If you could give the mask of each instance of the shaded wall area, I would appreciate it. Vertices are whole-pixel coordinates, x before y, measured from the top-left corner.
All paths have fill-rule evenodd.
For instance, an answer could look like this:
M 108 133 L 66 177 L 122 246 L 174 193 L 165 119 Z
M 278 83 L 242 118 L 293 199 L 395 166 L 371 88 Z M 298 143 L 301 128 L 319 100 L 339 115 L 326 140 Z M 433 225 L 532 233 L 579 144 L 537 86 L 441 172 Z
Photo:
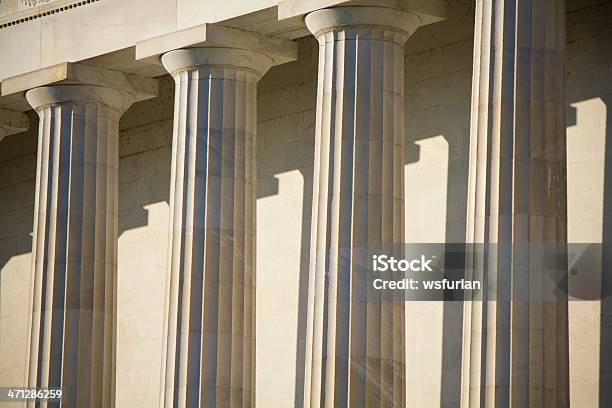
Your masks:
M 38 134 L 37 125 L 37 114 L 29 111 L 30 127 L 27 132 L 7 137 L 0 142 L 0 362 L 0 387 L 19 385 L 23 384 L 25 377 L 26 348 L 31 276 L 31 255 L 34 208 L 34 193 L 36 182 L 36 155 Z

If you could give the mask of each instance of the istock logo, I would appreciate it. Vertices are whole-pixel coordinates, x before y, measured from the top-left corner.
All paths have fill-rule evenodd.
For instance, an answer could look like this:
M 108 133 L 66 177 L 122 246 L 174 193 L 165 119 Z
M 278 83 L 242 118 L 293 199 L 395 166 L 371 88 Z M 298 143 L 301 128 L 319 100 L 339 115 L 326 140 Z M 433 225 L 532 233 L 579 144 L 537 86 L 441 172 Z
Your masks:
M 392 256 L 382 255 L 373 255 L 372 260 L 373 271 L 382 272 L 390 271 L 393 272 L 408 272 L 406 271 L 418 272 L 433 271 L 430 265 L 435 259 L 427 259 L 425 255 L 421 255 L 420 259 L 413 259 L 409 260 L 403 259 L 399 259 L 399 260 Z

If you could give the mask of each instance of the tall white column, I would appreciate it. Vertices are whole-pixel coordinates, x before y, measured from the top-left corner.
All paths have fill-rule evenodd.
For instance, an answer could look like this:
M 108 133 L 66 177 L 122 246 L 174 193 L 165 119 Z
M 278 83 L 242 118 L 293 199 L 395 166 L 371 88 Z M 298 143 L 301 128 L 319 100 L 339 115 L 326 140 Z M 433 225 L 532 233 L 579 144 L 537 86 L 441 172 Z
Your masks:
M 176 80 L 170 214 L 169 282 L 167 295 L 162 383 L 162 406 L 167 407 L 214 407 L 255 406 L 254 373 L 255 329 L 255 266 L 256 100 L 257 82 L 274 62 L 268 56 L 245 50 L 209 47 L 170 51 L 162 56 L 162 63 Z
M 543 267 L 536 245 L 547 244 L 562 249 L 566 241 L 566 150 L 565 127 L 565 9 L 563 0 L 478 0 L 476 4 L 475 40 L 469 181 L 467 242 L 487 244 L 489 250 L 485 258 L 469 260 L 474 268 L 484 275 L 484 283 L 496 288 L 496 298 L 488 291 L 483 301 L 466 302 L 464 320 L 463 377 L 463 407 L 568 407 L 568 367 L 567 300 L 561 296 L 555 301 L 537 290 L 538 274 Z
M 306 16 L 306 25 L 319 41 L 319 66 L 309 296 L 305 390 L 305 407 L 340 407 L 403 406 L 405 399 L 405 355 L 403 302 L 394 304 L 356 295 L 364 286 L 362 257 L 364 250 L 403 242 L 404 88 L 404 59 L 403 44 L 422 22 L 415 14 L 383 7 L 343 7 L 315 11 Z
M 104 87 L 80 85 L 58 85 L 33 89 L 27 92 L 27 100 L 40 116 L 39 131 L 33 245 L 33 308 L 29 349 L 28 387 L 63 387 L 63 407 L 114 407 L 115 336 L 117 247 L 118 135 L 118 118 L 134 100 L 128 93 Z M 39 406 L 48 406 L 44 401 Z

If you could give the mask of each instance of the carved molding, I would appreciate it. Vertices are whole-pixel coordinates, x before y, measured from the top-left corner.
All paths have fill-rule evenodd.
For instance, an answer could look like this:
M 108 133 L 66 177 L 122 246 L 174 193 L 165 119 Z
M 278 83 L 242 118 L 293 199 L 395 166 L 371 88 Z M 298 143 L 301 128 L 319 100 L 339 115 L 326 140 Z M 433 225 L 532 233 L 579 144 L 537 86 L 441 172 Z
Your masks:
M 50 2 L 51 0 L 21 0 L 22 4 L 23 4 L 30 7 L 38 6 L 38 5 Z
M 100 1 L 101 0 L 18 0 L 28 8 L 6 16 L 0 16 L 0 29 L 23 23 L 32 20 L 44 17 L 50 15 L 63 12 L 74 8 L 79 7 L 92 3 Z

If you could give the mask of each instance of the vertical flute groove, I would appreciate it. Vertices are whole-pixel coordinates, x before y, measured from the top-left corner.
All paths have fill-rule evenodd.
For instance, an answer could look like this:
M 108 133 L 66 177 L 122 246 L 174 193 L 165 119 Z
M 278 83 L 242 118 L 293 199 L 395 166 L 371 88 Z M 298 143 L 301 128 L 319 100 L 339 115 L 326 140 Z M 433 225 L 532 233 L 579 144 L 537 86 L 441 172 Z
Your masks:
M 364 259 L 368 249 L 399 244 L 403 241 L 403 131 L 403 77 L 404 73 L 403 44 L 420 23 L 399 11 L 376 7 L 348 8 L 319 10 L 307 16 L 306 23 L 319 42 L 319 70 L 310 265 L 309 298 L 304 405 L 311 407 L 349 406 L 354 407 L 387 406 L 400 407 L 405 404 L 405 372 L 404 303 L 383 303 L 380 294 L 367 290 Z M 367 23 L 369 18 L 390 20 L 388 12 L 396 13 L 398 28 Z
M 255 406 L 253 366 L 255 334 L 254 327 L 255 208 L 256 86 L 260 75 L 247 66 L 225 64 L 224 59 L 240 58 L 269 64 L 267 57 L 241 50 L 208 48 L 172 51 L 163 56 L 163 63 L 173 75 L 176 82 L 171 200 L 169 287 L 167 294 L 164 348 L 164 371 L 162 375 L 162 403 L 163 407 Z
M 567 300 L 548 301 L 525 297 L 532 285 L 538 284 L 537 277 L 528 272 L 537 269 L 535 244 L 553 244 L 560 249 L 566 242 L 565 111 L 564 104 L 565 12 L 563 0 L 524 1 L 520 0 L 478 1 L 476 12 L 467 231 L 466 242 L 486 244 L 489 250 L 486 257 L 473 256 L 467 269 L 483 270 L 484 285 L 494 285 L 498 298 L 466 303 L 464 317 L 463 393 L 462 407 L 530 406 L 541 407 L 568 406 Z
M 35 88 L 27 93 L 27 98 L 39 115 L 39 129 L 33 248 L 33 281 L 31 327 L 29 339 L 28 387 L 62 387 L 64 404 L 68 406 L 114 407 L 115 336 L 116 332 L 114 325 L 117 255 L 118 122 L 120 115 L 132 101 L 122 92 L 105 88 L 76 85 Z M 37 406 L 45 407 L 48 403 L 40 402 Z

